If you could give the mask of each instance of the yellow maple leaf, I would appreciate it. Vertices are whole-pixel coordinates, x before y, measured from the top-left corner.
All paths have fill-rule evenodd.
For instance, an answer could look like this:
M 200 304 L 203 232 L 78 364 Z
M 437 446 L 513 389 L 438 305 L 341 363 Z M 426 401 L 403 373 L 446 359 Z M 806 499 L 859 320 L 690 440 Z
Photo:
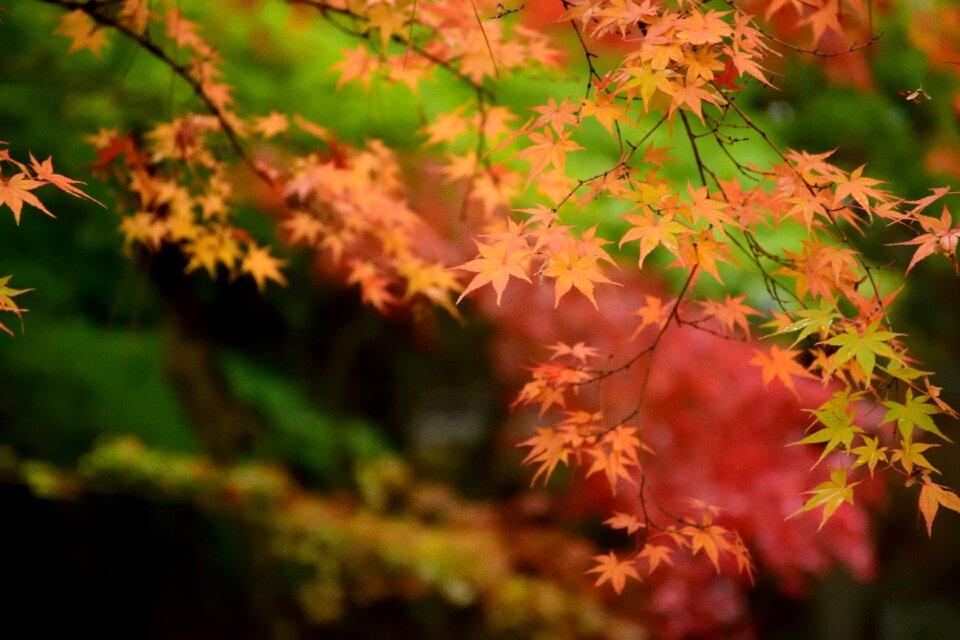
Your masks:
M 286 287 L 287 281 L 279 269 L 285 265 L 286 261 L 278 259 L 270 255 L 269 247 L 260 247 L 252 243 L 248 248 L 246 256 L 242 260 L 240 267 L 241 272 L 249 274 L 255 279 L 258 289 L 263 292 L 267 280 L 272 280 Z

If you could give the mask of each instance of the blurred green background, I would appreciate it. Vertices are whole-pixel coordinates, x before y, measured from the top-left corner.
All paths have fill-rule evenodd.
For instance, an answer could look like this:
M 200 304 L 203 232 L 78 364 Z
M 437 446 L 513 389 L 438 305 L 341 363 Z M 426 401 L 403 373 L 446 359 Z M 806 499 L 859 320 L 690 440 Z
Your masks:
M 505 392 L 478 348 L 492 330 L 476 317 L 464 327 L 439 314 L 431 319 L 431 339 L 426 347 L 415 322 L 386 320 L 359 304 L 357 293 L 316 281 L 305 258 L 291 253 L 290 288 L 269 287 L 262 297 L 249 281 L 213 282 L 202 272 L 182 277 L 175 258 L 123 254 L 113 191 L 88 172 L 96 156 L 83 137 L 104 127 L 138 131 L 197 106 L 182 82 L 117 36 L 98 60 L 86 52 L 67 57 L 67 40 L 50 35 L 60 10 L 35 1 L 8 6 L 0 32 L 0 135 L 16 158 L 53 156 L 57 172 L 88 181 L 88 191 L 107 208 L 46 191 L 43 200 L 58 219 L 27 209 L 18 228 L 10 215 L 0 216 L 0 275 L 15 274 L 11 285 L 36 289 L 19 299 L 28 308 L 23 335 L 0 337 L 0 490 L 5 520 L 0 537 L 0 567 L 11 591 L 0 602 L 8 637 L 147 637 L 162 638 L 359 637 L 581 637 L 596 629 L 601 604 L 543 580 L 471 572 L 485 541 L 429 539 L 422 530 L 400 527 L 393 533 L 409 543 L 392 566 L 381 535 L 365 541 L 385 564 L 324 572 L 323 558 L 362 555 L 348 543 L 379 523 L 332 516 L 309 541 L 262 525 L 267 514 L 293 508 L 276 500 L 291 480 L 335 502 L 338 496 L 356 496 L 373 513 L 390 520 L 395 494 L 420 496 L 446 517 L 461 507 L 454 493 L 488 501 L 513 500 L 527 481 L 525 470 L 493 453 Z M 923 86 L 936 99 L 913 106 L 897 92 L 914 88 L 929 70 L 925 58 L 907 46 L 908 11 L 889 18 L 870 60 L 876 87 L 867 91 L 827 84 L 821 69 L 807 61 L 787 60 L 778 92 L 753 88 L 742 97 L 781 143 L 815 152 L 838 148 L 837 161 L 851 170 L 863 162 L 896 193 L 913 198 L 957 176 L 929 175 L 921 160 L 931 145 L 957 139 L 957 118 L 948 96 L 958 86 L 955 73 L 935 73 Z M 753 596 L 761 631 L 769 638 L 954 638 L 960 626 L 960 517 L 943 513 L 928 542 L 910 493 L 891 491 L 892 504 L 875 525 L 881 569 L 876 582 L 862 585 L 839 573 L 824 578 L 806 600 L 793 600 L 761 588 Z M 228 20 L 203 20 L 222 54 L 239 103 L 251 116 L 289 108 L 353 141 L 372 135 L 397 148 L 412 147 L 421 115 L 408 91 L 382 85 L 367 93 L 348 85 L 336 97 L 330 65 L 352 40 L 316 20 L 294 28 L 289 8 L 277 1 L 232 10 Z M 947 260 L 927 260 L 912 272 L 896 313 L 897 329 L 909 334 L 914 351 L 937 374 L 948 400 L 960 405 L 960 297 Z M 363 576 L 385 572 L 414 568 L 434 590 L 419 598 L 357 596 Z M 440 443 L 423 443 L 411 425 L 447 411 L 475 426 Z M 909 253 L 884 244 L 902 238 L 879 230 L 862 240 L 873 261 L 900 269 Z M 497 620 L 478 609 L 470 589 L 497 580 L 516 611 L 503 603 Z M 434 84 L 419 97 L 427 113 L 454 106 L 465 96 Z M 930 455 L 950 486 L 960 487 L 960 465 L 954 448 Z M 508 84 L 502 94 L 522 105 L 534 102 L 533 83 Z M 185 407 L 179 385 L 198 387 L 206 400 Z M 74 470 L 88 485 L 78 496 L 58 470 Z M 225 449 L 243 450 L 241 458 L 215 464 L 207 455 Z M 581 79 L 571 78 L 555 85 L 555 93 L 580 92 Z M 191 3 L 191 15 L 211 17 L 216 3 Z M 305 601 L 342 603 L 329 611 L 311 611 Z M 190 332 L 176 330 L 186 312 Z M 545 592 L 561 605 L 543 606 Z

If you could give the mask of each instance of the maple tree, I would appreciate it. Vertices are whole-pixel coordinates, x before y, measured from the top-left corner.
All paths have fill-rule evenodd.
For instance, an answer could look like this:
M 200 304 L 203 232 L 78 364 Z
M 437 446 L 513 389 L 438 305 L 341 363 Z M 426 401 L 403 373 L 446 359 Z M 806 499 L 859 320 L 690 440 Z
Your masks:
M 512 403 L 516 411 L 533 408 L 535 425 L 519 442 L 535 483 L 546 483 L 564 467 L 606 487 L 611 502 L 631 498 L 601 517 L 604 525 L 630 539 L 623 547 L 597 555 L 583 570 L 619 594 L 633 581 L 657 580 L 684 556 L 751 582 L 756 570 L 750 542 L 715 495 L 682 495 L 654 470 L 663 451 L 656 442 L 657 378 L 668 353 L 692 331 L 707 341 L 744 343 L 738 355 L 762 386 L 807 403 L 807 432 L 789 443 L 808 452 L 810 487 L 787 518 L 817 517 L 814 528 L 828 526 L 876 475 L 897 476 L 913 489 L 929 535 L 940 507 L 960 512 L 956 491 L 936 481 L 939 472 L 923 454 L 950 433 L 946 423 L 957 417 L 890 318 L 904 279 L 924 260 L 940 255 L 957 269 L 958 225 L 949 207 L 956 190 L 938 186 L 914 200 L 894 195 L 860 163 L 847 168 L 834 151 L 813 152 L 781 146 L 747 104 L 750 90 L 775 91 L 784 68 L 778 58 L 786 52 L 820 58 L 834 76 L 846 64 L 853 83 L 868 83 L 862 68 L 868 48 L 882 43 L 875 23 L 881 10 L 869 0 L 748 0 L 741 2 L 586 0 L 513 6 L 489 1 L 288 0 L 292 15 L 345 33 L 355 41 L 330 68 L 339 91 L 401 85 L 417 99 L 423 126 L 413 135 L 430 180 L 455 193 L 437 217 L 413 197 L 406 154 L 371 136 L 354 141 L 294 110 L 252 114 L 238 101 L 219 47 L 207 38 L 202 12 L 173 1 L 43 0 L 64 10 L 54 30 L 73 54 L 100 56 L 123 40 L 162 66 L 191 93 L 191 107 L 138 133 L 105 126 L 89 138 L 97 157 L 93 170 L 117 187 L 124 247 L 132 253 L 178 252 L 187 274 L 202 270 L 212 278 L 251 278 L 259 291 L 288 284 L 286 256 L 303 249 L 327 277 L 358 290 L 363 302 L 388 315 L 437 307 L 458 319 L 471 301 L 494 319 L 513 294 L 531 298 L 549 290 L 542 314 L 570 314 L 577 296 L 601 313 L 617 303 L 632 322 L 613 337 L 582 328 L 579 336 L 550 336 Z M 45 184 L 90 201 L 76 181 L 55 173 L 51 159 L 23 164 L 1 149 L 0 203 L 19 221 L 26 205 L 52 216 L 34 192 Z M 526 77 L 573 71 L 583 76 L 572 92 L 535 94 L 530 105 L 501 97 Z M 887 244 L 906 248 L 899 280 L 871 259 L 860 238 L 888 226 L 898 235 Z M 925 41 L 932 72 L 959 64 L 956 40 L 940 30 Z M 244 225 L 236 211 L 251 206 L 260 209 L 274 230 L 274 240 Z M 22 315 L 19 307 L 8 277 L 0 279 L 0 312 Z M 667 287 L 637 293 L 635 273 L 662 275 Z M 437 84 L 455 86 L 456 105 L 426 98 Z M 924 79 L 904 91 L 903 101 L 930 100 Z M 956 9 L 939 7 L 929 15 L 957 18 Z M 934 160 L 943 167 L 953 151 L 944 146 Z M 746 292 L 745 277 L 759 284 Z

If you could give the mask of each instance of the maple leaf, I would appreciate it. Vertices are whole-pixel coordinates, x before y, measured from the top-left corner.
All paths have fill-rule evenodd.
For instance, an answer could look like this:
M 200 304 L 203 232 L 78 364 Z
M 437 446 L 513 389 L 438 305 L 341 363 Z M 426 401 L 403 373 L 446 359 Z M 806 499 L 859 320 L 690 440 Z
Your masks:
M 801 513 L 820 507 L 824 508 L 819 528 L 820 530 L 834 512 L 844 503 L 853 504 L 853 489 L 860 481 L 847 485 L 847 471 L 843 468 L 831 469 L 829 480 L 822 483 L 812 490 L 804 492 L 812 496 L 798 510 L 786 517 L 789 519 Z
M 312 245 L 316 243 L 325 230 L 325 225 L 312 214 L 308 212 L 298 210 L 292 212 L 289 218 L 280 224 L 289 234 L 289 242 L 296 243 L 300 242 L 308 245 Z
M 741 227 L 725 212 L 729 205 L 726 201 L 710 198 L 707 187 L 701 187 L 695 190 L 688 182 L 687 189 L 691 199 L 689 206 L 692 220 L 695 223 L 702 219 L 707 221 L 709 225 L 720 233 L 724 233 L 724 225 L 728 224 Z
M 821 454 L 813 466 L 817 465 L 832 451 L 838 446 L 842 445 L 847 452 L 850 448 L 854 437 L 857 433 L 862 433 L 863 429 L 853 424 L 854 416 L 853 410 L 849 409 L 850 395 L 845 391 L 834 394 L 833 398 L 816 410 L 808 411 L 814 415 L 823 428 L 791 445 L 826 443 Z
M 912 476 L 915 472 L 914 468 L 917 467 L 926 472 L 934 472 L 939 473 L 939 470 L 935 467 L 924 457 L 923 452 L 929 449 L 934 449 L 941 445 L 932 444 L 925 442 L 914 442 L 905 438 L 902 442 L 903 447 L 899 449 L 894 449 L 890 455 L 890 462 L 899 462 L 903 469 L 907 474 Z
M 88 199 L 104 207 L 104 205 L 75 186 L 76 184 L 84 185 L 85 183 L 53 172 L 52 157 L 49 157 L 41 163 L 30 153 L 31 165 L 37 179 L 54 185 L 60 189 L 76 197 Z
M 870 199 L 883 201 L 887 198 L 885 193 L 873 187 L 882 181 L 861 176 L 865 165 L 861 165 L 847 176 L 840 175 L 836 182 L 835 199 L 835 206 L 839 205 L 846 197 L 850 197 L 861 207 L 863 211 L 868 213 L 872 211 Z
M 54 33 L 64 36 L 72 40 L 68 53 L 86 49 L 98 57 L 101 49 L 107 43 L 105 30 L 101 29 L 91 17 L 83 9 L 76 9 L 61 16 L 59 25 L 54 29 Z
M 638 266 L 642 269 L 644 260 L 655 247 L 662 246 L 679 258 L 680 254 L 678 247 L 677 236 L 683 234 L 691 233 L 691 230 L 679 222 L 674 220 L 674 213 L 668 213 L 657 217 L 650 208 L 643 206 L 640 214 L 627 214 L 622 217 L 633 226 L 620 240 L 620 246 L 633 240 L 640 239 L 640 251 Z
M 841 8 L 840 7 L 840 0 L 824 0 L 823 4 L 808 14 L 797 23 L 799 25 L 810 25 L 812 30 L 812 45 L 815 46 L 820 42 L 826 32 L 831 31 L 837 34 L 843 34 L 843 29 L 840 23 Z
M 565 171 L 566 154 L 571 151 L 583 149 L 580 145 L 569 139 L 573 132 L 564 132 L 555 135 L 550 129 L 543 132 L 532 132 L 527 136 L 534 144 L 520 151 L 515 157 L 530 159 L 531 167 L 527 182 L 528 187 L 535 177 L 549 166 L 553 166 L 561 173 Z
M 267 280 L 272 280 L 283 286 L 287 286 L 287 281 L 279 269 L 285 265 L 286 261 L 277 259 L 270 255 L 269 247 L 259 247 L 252 244 L 247 248 L 247 252 L 240 264 L 241 272 L 249 274 L 255 279 L 258 289 L 263 292 Z
M 694 9 L 683 19 L 678 22 L 676 37 L 680 40 L 696 45 L 718 43 L 729 37 L 732 32 L 732 27 L 722 19 L 725 15 L 730 15 L 730 11 L 724 12 L 710 10 L 706 13 L 702 13 L 698 10 Z
M 626 66 L 621 74 L 624 90 L 639 89 L 639 94 L 645 110 L 649 112 L 655 92 L 659 92 L 668 96 L 673 94 L 675 87 L 673 80 L 676 75 L 673 70 L 662 68 L 654 68 L 651 64 L 647 63 L 636 66 Z
M 593 100 L 586 98 L 581 98 L 582 103 L 580 109 L 581 117 L 594 117 L 610 134 L 614 133 L 613 128 L 616 123 L 630 124 L 631 122 L 623 106 L 615 103 L 613 94 L 597 92 Z
M 570 103 L 570 99 L 566 98 L 558 105 L 553 97 L 548 97 L 548 105 L 541 105 L 530 109 L 542 115 L 532 124 L 532 129 L 541 128 L 548 123 L 558 136 L 563 134 L 565 126 L 569 125 L 573 126 L 577 125 L 579 120 L 578 113 L 580 110 L 580 106 Z
M 638 520 L 635 515 L 615 511 L 614 516 L 604 521 L 603 524 L 609 525 L 612 529 L 626 529 L 628 535 L 631 535 L 640 529 L 645 527 L 646 525 Z
M 940 505 L 960 513 L 960 496 L 931 481 L 925 473 L 919 499 L 919 507 L 925 521 L 928 536 L 932 536 L 932 526 Z
M 550 359 L 554 359 L 563 356 L 570 356 L 584 364 L 589 357 L 596 357 L 600 354 L 597 349 L 588 346 L 583 342 L 579 342 L 572 346 L 559 342 L 549 348 L 554 352 Z
M 911 259 L 905 274 L 909 273 L 915 265 L 925 258 L 935 253 L 944 253 L 952 258 L 956 270 L 956 262 L 957 242 L 960 235 L 960 227 L 951 229 L 952 221 L 952 214 L 944 207 L 940 219 L 917 214 L 915 217 L 926 232 L 910 240 L 891 244 L 891 246 L 904 245 L 919 245 Z
M 17 224 L 19 224 L 23 203 L 29 204 L 50 216 L 55 217 L 31 191 L 46 183 L 30 179 L 26 173 L 18 173 L 5 181 L 0 177 L 0 206 L 7 205 L 13 212 Z
M 10 312 L 22 319 L 22 314 L 25 310 L 19 307 L 13 299 L 14 297 L 32 290 L 26 289 L 19 290 L 9 287 L 8 284 L 12 276 L 8 275 L 0 278 L 0 312 Z M 0 322 L 0 329 L 13 336 L 13 333 L 7 326 Z
M 831 358 L 832 364 L 829 373 L 834 371 L 852 358 L 855 358 L 865 374 L 867 386 L 870 386 L 875 363 L 878 356 L 894 361 L 901 360 L 888 343 L 892 339 L 900 335 L 892 332 L 879 330 L 879 322 L 875 322 L 863 329 L 862 336 L 855 326 L 847 326 L 844 333 L 825 340 L 820 343 L 839 347 Z
M 453 143 L 461 136 L 467 134 L 472 124 L 471 118 L 463 115 L 467 105 L 462 105 L 450 112 L 437 114 L 430 123 L 423 128 L 423 132 L 427 135 L 428 139 L 424 144 L 428 146 L 443 143 Z
M 379 64 L 379 59 L 369 53 L 363 43 L 359 43 L 355 49 L 341 49 L 341 60 L 331 65 L 330 69 L 341 73 L 336 85 L 338 90 L 353 79 L 359 81 L 364 88 L 369 88 L 373 75 L 377 71 Z
M 564 434 L 553 429 L 536 427 L 537 435 L 516 445 L 520 447 L 531 447 L 521 464 L 529 464 L 540 463 L 539 467 L 531 480 L 532 487 L 542 474 L 544 478 L 544 485 L 548 482 L 550 477 L 559 463 L 568 464 L 570 451 L 568 439 Z
M 500 304 L 503 292 L 511 276 L 531 282 L 525 271 L 525 266 L 529 258 L 529 250 L 523 242 L 512 242 L 508 240 L 491 245 L 476 243 L 481 256 L 454 268 L 478 273 L 460 294 L 457 304 L 470 292 L 489 283 L 492 285 L 497 295 L 497 303 Z
M 761 366 L 764 384 L 766 385 L 775 377 L 781 381 L 788 389 L 797 394 L 792 378 L 794 376 L 814 379 L 817 378 L 794 359 L 801 352 L 796 350 L 781 350 L 778 346 L 772 345 L 769 354 L 754 348 L 754 358 L 750 359 L 750 364 Z
M 888 451 L 887 447 L 879 447 L 879 438 L 871 438 L 867 436 L 861 435 L 861 438 L 864 444 L 859 447 L 852 448 L 850 452 L 858 456 L 854 463 L 854 467 L 861 466 L 866 464 L 870 472 L 871 477 L 873 477 L 876 465 L 880 462 L 887 462 L 888 459 L 886 453 Z
M 672 117 L 677 108 L 684 107 L 692 111 L 703 123 L 702 103 L 707 102 L 715 105 L 722 104 L 722 98 L 717 93 L 712 93 L 703 88 L 709 86 L 703 78 L 695 78 L 691 81 L 673 85 L 672 98 L 668 112 L 668 118 Z
M 823 303 L 819 309 L 804 309 L 794 312 L 800 319 L 785 324 L 776 330 L 772 335 L 776 335 L 800 330 L 791 347 L 815 332 L 822 334 L 837 320 L 844 317 L 835 311 L 829 304 Z
M 542 272 L 544 276 L 556 278 L 555 283 L 555 307 L 559 305 L 559 301 L 573 287 L 580 291 L 597 309 L 597 305 L 593 292 L 595 282 L 615 284 L 600 272 L 597 257 L 580 255 L 558 254 L 551 257 L 546 267 Z
M 746 574 L 750 581 L 751 585 L 755 585 L 755 566 L 748 550 L 739 533 L 734 532 L 734 542 L 727 551 L 733 556 L 736 561 L 738 570 L 742 574 Z
M 672 560 L 673 549 L 665 545 L 657 545 L 648 543 L 643 548 L 638 555 L 638 558 L 643 558 L 647 559 L 648 563 L 647 575 L 651 575 L 661 563 L 668 565 L 673 566 L 673 558 Z
M 385 52 L 389 42 L 394 35 L 403 31 L 408 20 L 405 12 L 400 10 L 391 3 L 383 3 L 374 5 L 367 10 L 366 16 L 367 20 L 366 31 L 375 29 L 379 31 L 382 48 Z
M 645 327 L 653 325 L 662 330 L 667 323 L 673 311 L 676 301 L 672 301 L 665 306 L 659 297 L 650 295 L 644 295 L 645 304 L 630 314 L 641 317 L 641 323 L 634 332 L 632 339 L 636 337 Z
M 593 463 L 586 473 L 586 478 L 603 470 L 610 485 L 611 491 L 615 495 L 618 480 L 622 479 L 636 486 L 636 481 L 629 471 L 628 467 L 640 468 L 639 451 L 642 445 L 636 434 L 637 428 L 620 425 L 605 434 L 599 443 L 592 447 L 586 449 L 587 454 L 591 455 L 594 459 Z
M 701 551 L 705 553 L 715 568 L 718 574 L 720 573 L 719 558 L 719 553 L 730 548 L 730 543 L 725 536 L 729 533 L 725 528 L 712 524 L 709 516 L 704 516 L 701 526 L 687 525 L 680 529 L 680 533 L 688 538 L 692 554 L 695 555 Z
M 735 326 L 740 328 L 746 338 L 750 337 L 748 315 L 761 316 L 760 312 L 742 303 L 746 296 L 742 295 L 732 298 L 728 293 L 724 302 L 713 300 L 705 300 L 700 303 L 706 316 L 714 318 L 732 335 Z
M 905 404 L 890 400 L 882 402 L 889 409 L 883 417 L 884 422 L 895 421 L 904 440 L 912 440 L 912 432 L 915 427 L 934 434 L 948 442 L 951 440 L 941 432 L 930 416 L 942 413 L 939 408 L 927 402 L 931 399 L 925 395 L 914 397 L 912 389 L 906 389 Z
M 283 114 L 276 111 L 272 111 L 267 116 L 254 119 L 252 129 L 267 138 L 273 137 L 285 131 L 289 128 L 289 122 L 287 117 Z
M 594 586 L 600 586 L 609 581 L 617 594 L 621 593 L 625 586 L 628 577 L 640 581 L 640 576 L 633 562 L 629 560 L 620 561 L 613 551 L 604 555 L 597 555 L 592 558 L 600 564 L 585 573 L 600 573 L 599 577 Z

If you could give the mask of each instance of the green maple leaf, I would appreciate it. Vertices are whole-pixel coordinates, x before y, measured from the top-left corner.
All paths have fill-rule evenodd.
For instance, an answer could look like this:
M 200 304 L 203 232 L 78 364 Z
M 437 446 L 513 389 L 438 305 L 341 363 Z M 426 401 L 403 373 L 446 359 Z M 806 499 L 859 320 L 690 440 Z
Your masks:
M 896 421 L 898 427 L 904 440 L 908 442 L 912 440 L 913 427 L 932 433 L 949 442 L 951 440 L 941 432 L 932 419 L 931 415 L 943 413 L 935 406 L 927 402 L 931 399 L 925 395 L 914 397 L 911 389 L 906 390 L 906 404 L 893 401 L 883 401 L 888 410 L 884 417 L 884 421 Z
M 862 336 L 853 325 L 846 327 L 845 333 L 837 335 L 820 343 L 839 347 L 833 356 L 833 366 L 831 373 L 852 358 L 856 360 L 864 372 L 869 385 L 876 362 L 877 356 L 886 358 L 890 361 L 900 362 L 900 358 L 887 342 L 901 334 L 879 330 L 879 322 L 874 322 L 864 329 Z
M 838 468 L 830 471 L 830 480 L 822 483 L 812 490 L 804 493 L 812 495 L 800 508 L 788 517 L 789 518 L 799 514 L 823 506 L 823 516 L 818 529 L 822 527 L 833 513 L 845 502 L 853 504 L 853 487 L 860 483 L 847 484 L 846 469 Z

